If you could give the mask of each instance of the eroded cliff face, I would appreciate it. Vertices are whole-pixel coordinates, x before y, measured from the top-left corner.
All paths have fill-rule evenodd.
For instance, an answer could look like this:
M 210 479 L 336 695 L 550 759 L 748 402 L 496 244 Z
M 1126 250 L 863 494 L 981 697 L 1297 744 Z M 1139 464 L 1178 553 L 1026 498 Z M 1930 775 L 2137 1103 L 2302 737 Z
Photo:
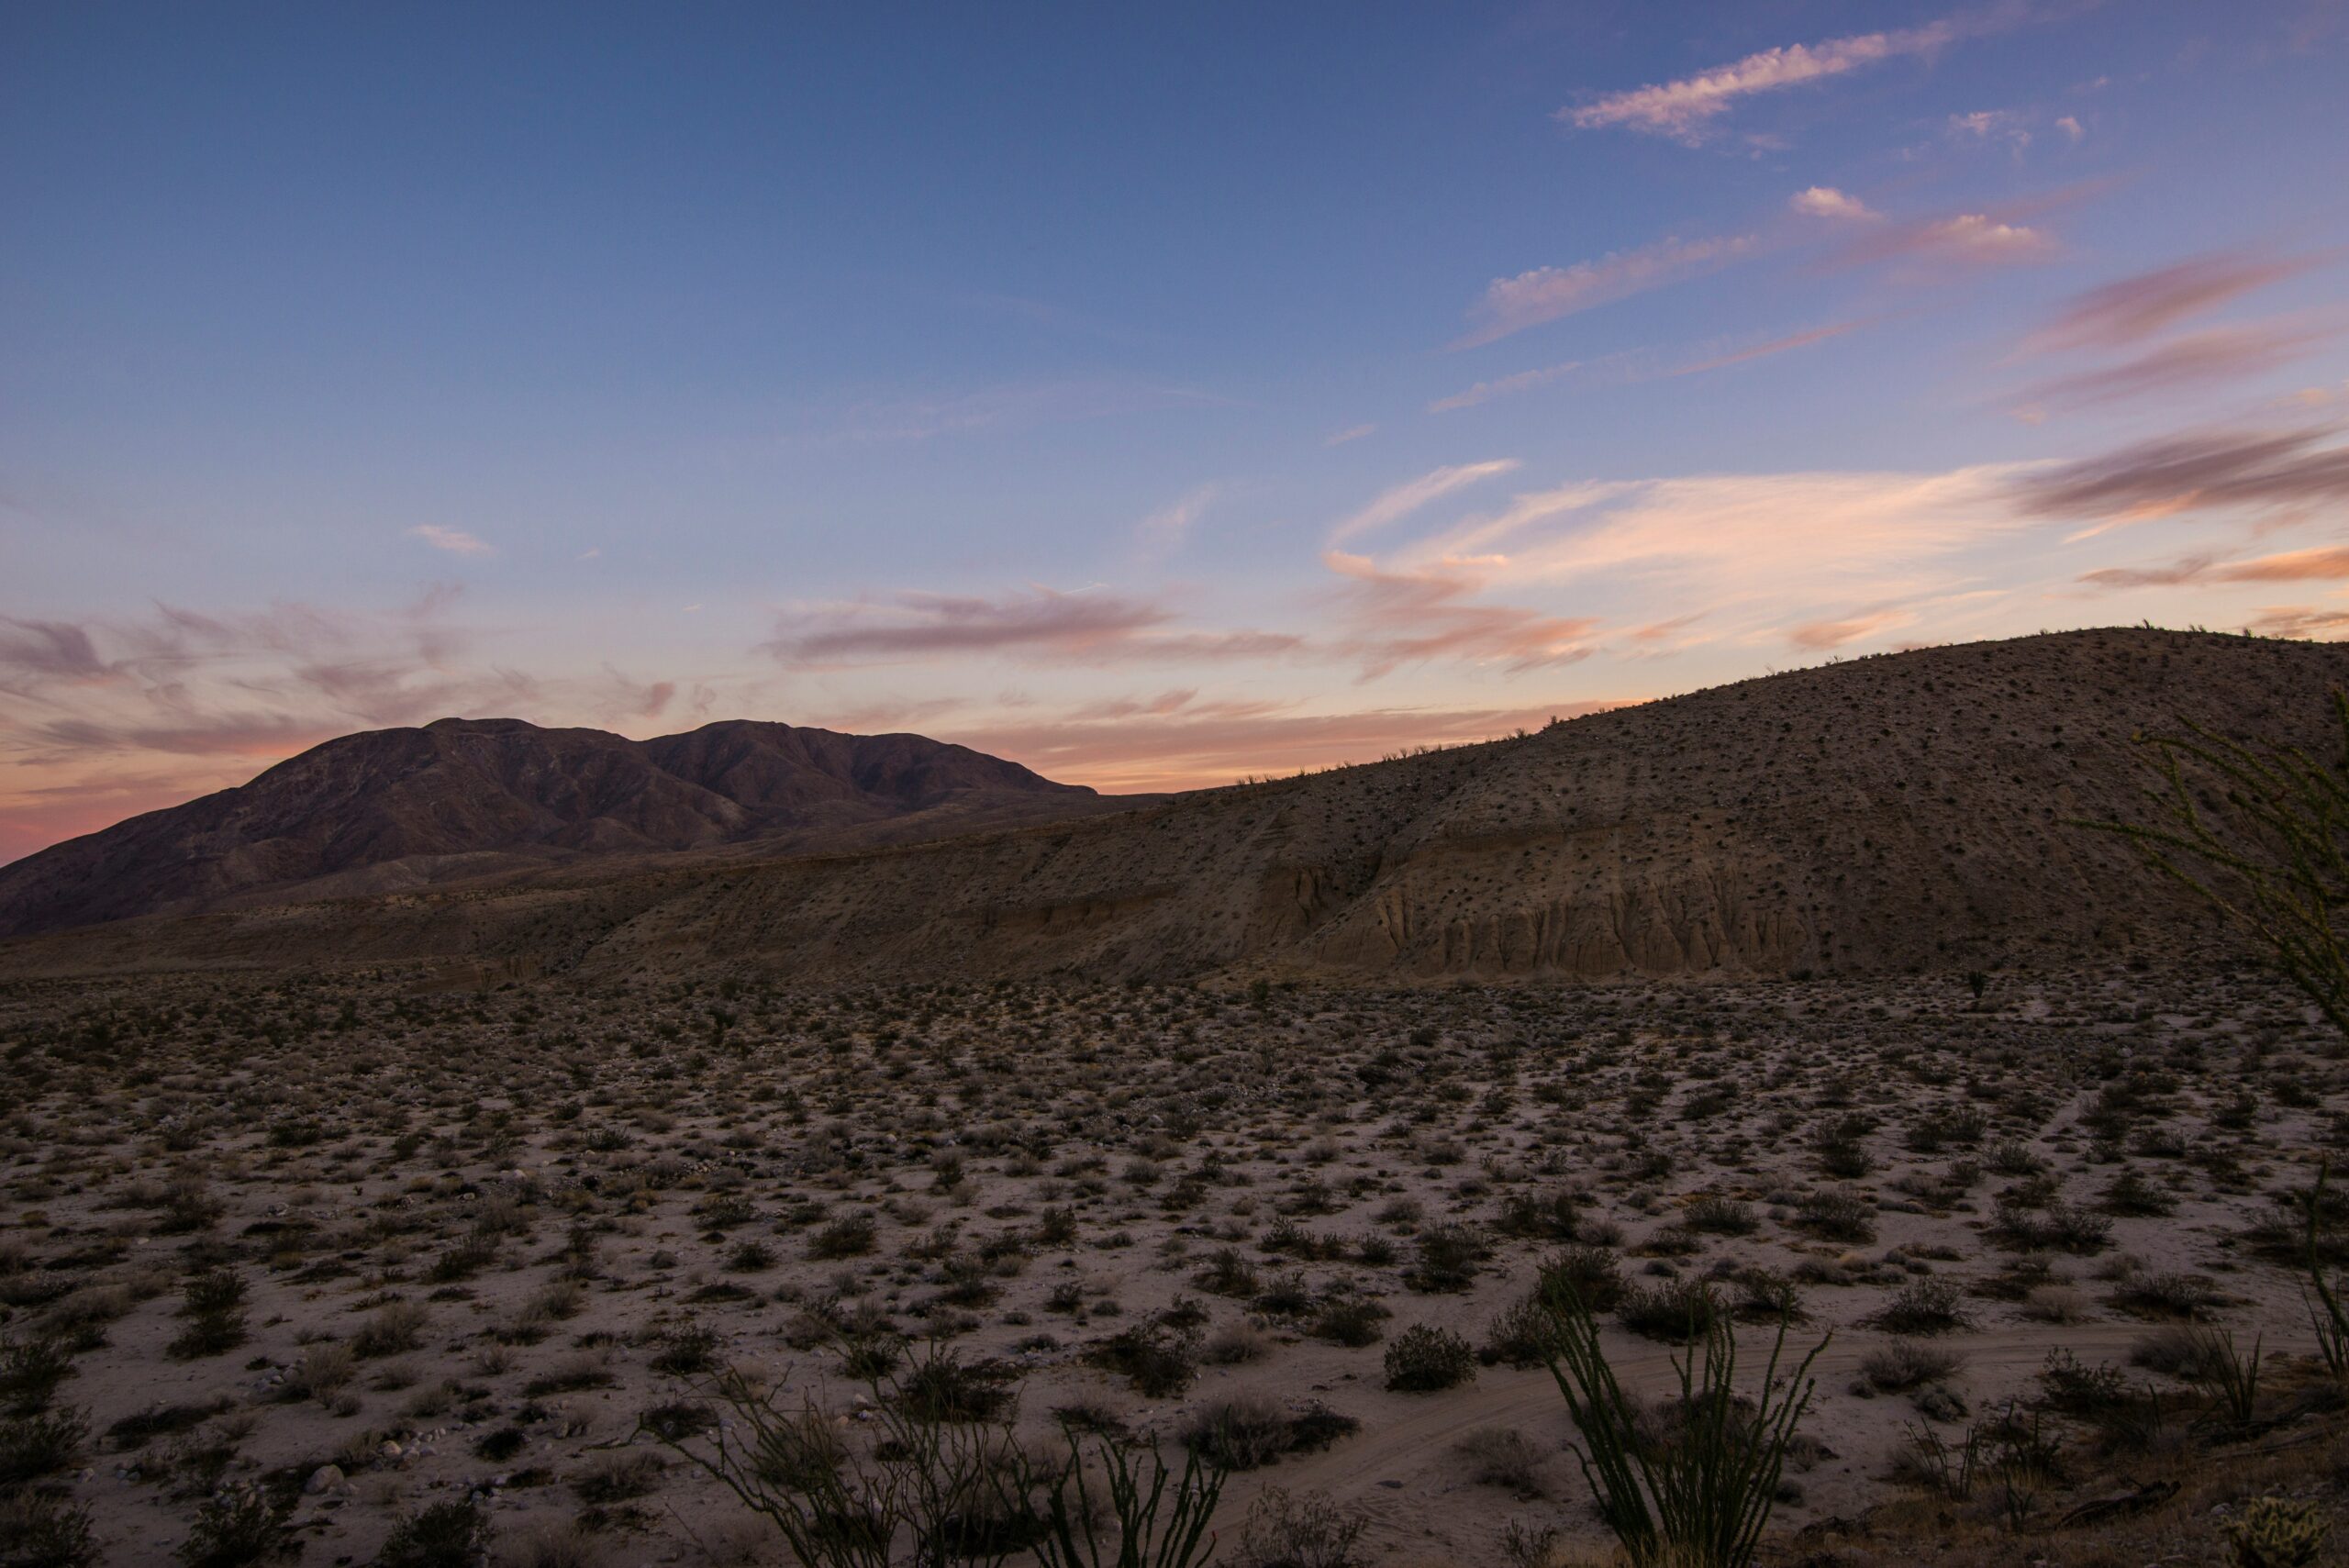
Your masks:
M 1920 651 L 1799 672 L 1581 719 L 1518 740 L 1177 800 L 1130 813 L 852 855 L 692 865 L 619 879 L 412 894 L 117 928 L 0 949 L 0 962 L 18 973 L 124 963 L 433 961 L 606 974 L 727 967 L 808 983 L 1078 974 L 1167 978 L 1217 973 L 1322 973 L 1399 980 L 1856 973 L 2083 962 L 2194 946 L 2213 929 L 2200 906 L 2141 867 L 2126 843 L 2073 824 L 2137 815 L 2148 779 L 2131 734 L 2188 723 L 2323 750 L 2328 691 L 2349 684 L 2349 649 L 2146 631 L 2113 630 Z

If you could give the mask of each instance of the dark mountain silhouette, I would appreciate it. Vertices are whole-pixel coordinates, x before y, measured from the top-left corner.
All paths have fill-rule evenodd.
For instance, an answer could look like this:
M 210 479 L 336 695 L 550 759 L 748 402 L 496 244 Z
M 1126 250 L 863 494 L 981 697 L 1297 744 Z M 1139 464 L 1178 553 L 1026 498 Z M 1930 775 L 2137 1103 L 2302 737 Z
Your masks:
M 380 892 L 597 858 L 760 843 L 786 847 L 882 841 L 1091 811 L 1113 805 L 1087 788 L 1053 783 L 1013 762 L 913 734 L 860 736 L 742 719 L 640 742 L 592 728 L 545 728 L 517 719 L 447 719 L 425 726 L 354 734 L 328 742 L 273 768 L 245 784 L 59 844 L 0 870 L 0 935 L 21 934 L 160 912 L 184 912 L 253 896 Z

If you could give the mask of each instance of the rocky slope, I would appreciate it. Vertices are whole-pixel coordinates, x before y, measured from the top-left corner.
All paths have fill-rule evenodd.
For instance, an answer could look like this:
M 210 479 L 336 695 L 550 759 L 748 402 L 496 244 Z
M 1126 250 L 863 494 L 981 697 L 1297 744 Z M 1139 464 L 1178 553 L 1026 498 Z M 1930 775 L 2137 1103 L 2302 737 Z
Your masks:
M 1050 782 L 1015 763 L 915 735 L 861 736 L 742 720 L 640 742 L 590 728 L 542 728 L 517 719 L 444 719 L 422 728 L 360 733 L 323 744 L 236 788 L 128 820 L 0 868 L 0 937 L 232 901 L 384 891 L 589 859 L 762 842 L 843 841 L 1069 814 L 1104 804 L 1091 789 Z
M 1399 978 L 1881 973 L 2210 955 L 2218 933 L 2199 905 L 2141 868 L 2126 844 L 2069 824 L 2138 813 L 2147 776 L 2132 732 L 2196 721 L 2226 733 L 2328 748 L 2326 693 L 2349 684 L 2349 647 L 2117 629 L 1920 651 L 1787 673 L 1579 719 L 1518 740 L 1191 796 L 1112 816 L 849 855 L 677 865 L 640 875 L 545 879 L 527 888 L 455 890 L 115 926 L 0 948 L 0 973 L 33 974 L 161 965 L 426 961 L 455 979 L 557 973 L 664 973 L 717 967 L 819 982 L 1047 974 L 1337 973 Z

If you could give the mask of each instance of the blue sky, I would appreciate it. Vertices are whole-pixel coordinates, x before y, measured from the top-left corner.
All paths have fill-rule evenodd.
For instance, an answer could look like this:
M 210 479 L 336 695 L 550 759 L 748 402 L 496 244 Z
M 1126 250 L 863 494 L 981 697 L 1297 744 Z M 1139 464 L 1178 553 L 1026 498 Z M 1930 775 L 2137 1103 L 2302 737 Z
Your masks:
M 2340 5 L 1786 4 L 1166 7 L 7 6 L 0 29 L 0 857 L 231 782 L 328 735 L 463 712 L 655 733 L 738 715 L 963 739 L 1102 788 L 1178 787 L 1502 731 L 1542 716 L 1910 644 L 2151 618 L 2331 637 L 2349 628 L 2342 420 L 2349 415 L 2349 21 Z

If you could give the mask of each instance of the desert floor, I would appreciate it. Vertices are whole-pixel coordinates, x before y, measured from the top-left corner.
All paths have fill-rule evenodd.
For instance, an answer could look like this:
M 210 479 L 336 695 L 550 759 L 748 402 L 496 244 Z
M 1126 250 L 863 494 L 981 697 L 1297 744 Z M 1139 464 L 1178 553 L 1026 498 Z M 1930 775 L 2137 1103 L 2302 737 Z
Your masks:
M 1065 1421 L 1181 1446 L 1208 1429 L 1254 1465 L 1231 1475 L 1216 1523 L 1224 1562 L 1282 1562 L 1261 1496 L 1323 1494 L 1357 1563 L 1526 1562 L 1603 1544 L 1557 1387 L 1529 1349 L 1523 1304 L 1549 1273 L 1606 1303 L 1606 1344 L 1627 1385 L 1662 1395 L 1693 1302 L 1737 1317 L 1744 1365 L 1757 1374 L 1783 1318 L 1789 1360 L 1828 1339 L 1769 1549 L 1790 1561 L 1878 1519 L 1907 1519 L 2019 1562 L 2002 1531 L 2055 1540 L 2062 1517 L 2119 1476 L 2188 1473 L 2220 1443 L 2289 1442 L 2338 1411 L 2304 1301 L 2305 1207 L 2320 1162 L 2349 1142 L 2344 1045 L 2292 992 L 2253 973 L 2180 980 L 2121 972 L 1878 981 L 1391 990 L 1017 985 L 824 992 L 725 983 L 434 993 L 393 972 L 287 982 L 227 974 L 0 992 L 0 1264 L 6 1477 L 20 1508 L 87 1509 L 101 1562 L 170 1562 L 213 1498 L 261 1498 L 317 1563 L 371 1562 L 397 1521 L 435 1502 L 477 1496 L 509 1562 L 787 1562 L 766 1527 L 669 1446 L 740 1429 L 718 1393 L 723 1371 L 854 1445 L 878 1426 L 846 1358 L 918 1366 L 1042 1443 Z M 2215 1373 L 2260 1345 L 2256 1422 L 2220 1422 Z M 1943 1462 L 1971 1442 L 1998 1481 L 1960 1487 Z M 2217 1540 L 2209 1507 L 2165 1529 L 2190 1553 Z M 1442 1383 L 1435 1392 L 1390 1390 L 1390 1363 Z

